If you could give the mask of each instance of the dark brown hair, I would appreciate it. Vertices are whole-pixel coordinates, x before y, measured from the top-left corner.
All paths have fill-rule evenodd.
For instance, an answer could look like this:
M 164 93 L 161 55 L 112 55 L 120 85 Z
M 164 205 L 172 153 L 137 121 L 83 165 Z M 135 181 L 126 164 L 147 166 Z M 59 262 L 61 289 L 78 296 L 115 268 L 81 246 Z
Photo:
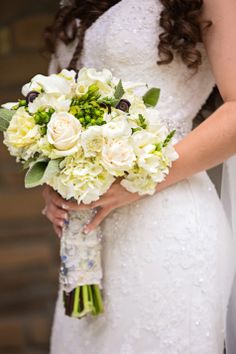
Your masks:
M 203 4 L 203 0 L 160 0 L 163 6 L 160 18 L 160 25 L 163 29 L 159 39 L 158 49 L 159 53 L 158 64 L 169 64 L 173 59 L 175 54 L 179 55 L 188 68 L 196 70 L 201 63 L 201 54 L 196 45 L 201 41 L 200 16 Z M 121 0 L 74 0 L 70 6 L 65 6 L 59 9 L 52 25 L 46 28 L 44 34 L 46 45 L 50 52 L 54 53 L 57 40 L 61 39 L 66 45 L 72 41 L 78 36 L 78 43 L 68 68 L 75 69 L 83 49 L 83 42 L 86 31 L 92 24 L 95 20 L 111 7 Z M 74 21 L 77 17 L 81 22 L 78 31 Z M 71 33 L 67 33 L 69 24 L 72 26 Z

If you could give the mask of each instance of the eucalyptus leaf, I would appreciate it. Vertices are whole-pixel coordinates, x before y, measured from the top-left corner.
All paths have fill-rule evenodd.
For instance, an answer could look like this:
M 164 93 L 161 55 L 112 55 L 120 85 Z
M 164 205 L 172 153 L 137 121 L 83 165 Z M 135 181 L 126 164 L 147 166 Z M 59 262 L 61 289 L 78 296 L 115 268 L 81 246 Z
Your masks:
M 152 88 L 148 90 L 143 97 L 143 100 L 146 106 L 149 107 L 155 107 L 157 105 L 160 95 L 160 89 L 158 88 Z
M 10 110 L 5 108 L 0 108 L 0 131 L 6 131 L 15 112 L 14 110 Z
M 115 99 L 120 100 L 123 96 L 125 92 L 124 87 L 123 89 L 122 81 L 120 80 L 117 85 L 115 89 L 115 91 L 114 95 Z

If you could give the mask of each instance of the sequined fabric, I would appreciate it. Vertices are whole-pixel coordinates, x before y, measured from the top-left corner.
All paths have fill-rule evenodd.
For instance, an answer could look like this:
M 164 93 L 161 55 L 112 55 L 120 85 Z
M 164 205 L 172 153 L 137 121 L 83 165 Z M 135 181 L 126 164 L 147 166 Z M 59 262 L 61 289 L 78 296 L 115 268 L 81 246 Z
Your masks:
M 97 318 L 86 318 L 80 321 L 65 317 L 60 291 L 56 309 L 50 354 L 223 354 L 223 349 L 226 309 L 233 276 L 234 247 L 229 226 L 216 192 L 206 173 L 204 172 L 185 180 L 153 196 L 116 210 L 108 216 L 102 226 L 103 267 L 104 271 L 103 288 L 105 307 L 105 314 Z M 144 81 L 154 86 L 161 87 L 161 94 L 159 106 L 160 115 L 169 127 L 177 130 L 177 139 L 181 139 L 191 130 L 193 118 L 204 103 L 214 84 L 213 77 L 202 45 L 198 45 L 203 55 L 203 64 L 194 76 L 177 57 L 170 65 L 160 66 L 156 65 L 158 35 L 161 30 L 158 25 L 158 20 L 161 9 L 161 5 L 158 0 L 122 0 L 97 20 L 87 32 L 82 60 L 84 65 L 100 69 L 104 67 L 111 69 L 116 76 L 131 81 Z M 76 42 L 66 47 L 61 42 L 58 47 L 57 55 L 51 67 L 57 62 L 63 67 L 69 63 Z
M 101 285 L 102 274 L 101 259 L 101 234 L 100 227 L 86 235 L 83 231 L 83 227 L 94 217 L 95 213 L 89 210 L 77 212 L 78 211 L 70 212 L 69 224 L 64 227 L 62 237 L 60 241 L 61 247 L 60 251 L 61 259 L 60 281 L 61 289 L 70 292 L 79 285 L 96 284 Z

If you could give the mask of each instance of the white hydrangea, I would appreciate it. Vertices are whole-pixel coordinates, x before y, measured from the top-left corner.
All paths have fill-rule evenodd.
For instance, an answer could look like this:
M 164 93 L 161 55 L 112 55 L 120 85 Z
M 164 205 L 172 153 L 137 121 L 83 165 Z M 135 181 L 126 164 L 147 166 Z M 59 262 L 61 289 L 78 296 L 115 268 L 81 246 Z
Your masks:
M 100 163 L 99 159 L 93 158 L 85 158 L 82 153 L 78 153 L 74 155 L 66 157 L 61 164 L 62 170 L 59 176 L 56 176 L 51 182 L 50 180 L 50 185 L 58 191 L 64 198 L 69 199 L 73 197 L 79 201 L 77 202 L 82 202 L 88 204 L 95 201 L 109 189 L 111 185 L 114 181 L 114 177 L 109 174 Z

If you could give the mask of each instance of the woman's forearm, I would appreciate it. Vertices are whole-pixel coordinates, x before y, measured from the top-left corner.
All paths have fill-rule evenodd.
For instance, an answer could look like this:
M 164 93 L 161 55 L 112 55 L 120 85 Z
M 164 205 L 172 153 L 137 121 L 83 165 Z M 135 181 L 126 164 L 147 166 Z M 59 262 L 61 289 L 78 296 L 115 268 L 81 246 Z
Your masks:
M 236 153 L 236 102 L 228 102 L 223 105 L 204 122 L 201 124 L 176 145 L 176 149 L 179 155 L 179 159 L 174 163 L 166 180 L 157 186 L 157 190 L 160 191 L 196 173 L 214 167 L 227 159 Z

